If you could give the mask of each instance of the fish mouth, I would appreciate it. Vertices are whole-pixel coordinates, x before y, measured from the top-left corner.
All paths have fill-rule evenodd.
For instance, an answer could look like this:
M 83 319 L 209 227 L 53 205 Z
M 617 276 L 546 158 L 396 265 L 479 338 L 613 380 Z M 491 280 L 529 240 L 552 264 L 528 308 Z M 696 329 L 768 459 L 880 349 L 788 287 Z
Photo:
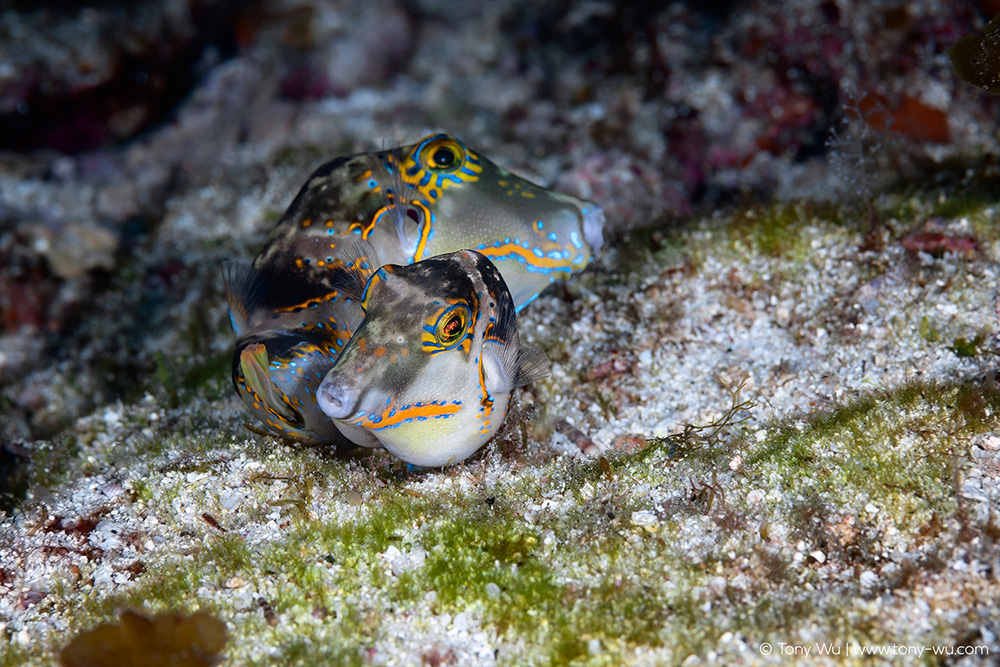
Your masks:
M 340 420 L 346 419 L 355 412 L 359 397 L 359 393 L 343 381 L 340 377 L 331 373 L 323 381 L 317 390 L 316 399 L 321 411 L 331 419 Z
M 588 206 L 582 209 L 583 219 L 583 229 L 584 237 L 591 247 L 593 255 L 597 253 L 603 245 L 603 230 L 606 220 L 604 211 L 601 207 L 593 203 L 587 202 Z

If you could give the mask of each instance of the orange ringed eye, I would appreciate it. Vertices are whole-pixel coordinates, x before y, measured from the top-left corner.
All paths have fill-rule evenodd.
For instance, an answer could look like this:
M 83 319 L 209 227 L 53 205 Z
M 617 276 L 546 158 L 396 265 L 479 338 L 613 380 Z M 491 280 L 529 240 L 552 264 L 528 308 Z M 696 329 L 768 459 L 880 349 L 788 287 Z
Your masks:
M 436 337 L 439 344 L 446 347 L 454 344 L 461 340 L 467 331 L 468 319 L 468 311 L 464 306 L 459 306 L 442 315 L 436 328 Z

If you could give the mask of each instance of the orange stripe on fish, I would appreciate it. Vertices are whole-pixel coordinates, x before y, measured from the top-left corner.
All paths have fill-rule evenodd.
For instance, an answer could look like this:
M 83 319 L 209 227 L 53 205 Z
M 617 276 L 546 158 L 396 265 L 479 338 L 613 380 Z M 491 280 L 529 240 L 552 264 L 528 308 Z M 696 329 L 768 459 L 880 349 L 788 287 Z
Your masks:
M 419 404 L 405 406 L 398 408 L 389 407 L 380 415 L 367 415 L 349 421 L 351 423 L 372 430 L 380 430 L 392 428 L 414 421 L 421 421 L 434 418 L 447 418 L 459 412 L 462 408 L 460 401 L 447 402 L 443 401 L 439 403 Z

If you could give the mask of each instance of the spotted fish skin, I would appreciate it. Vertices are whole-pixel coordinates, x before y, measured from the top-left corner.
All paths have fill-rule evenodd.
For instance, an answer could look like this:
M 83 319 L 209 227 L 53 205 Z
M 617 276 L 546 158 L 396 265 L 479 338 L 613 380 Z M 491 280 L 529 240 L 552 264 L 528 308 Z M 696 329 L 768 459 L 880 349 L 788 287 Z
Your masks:
M 338 158 L 316 169 L 292 203 L 254 263 L 276 291 L 291 282 L 319 297 L 331 289 L 329 266 L 358 240 L 370 242 L 383 262 L 409 264 L 428 257 L 464 249 L 476 249 L 497 264 L 519 310 L 547 286 L 583 269 L 602 245 L 603 210 L 595 204 L 543 188 L 506 171 L 453 137 L 437 134 L 396 150 Z
M 251 267 L 230 267 L 225 284 L 236 341 L 233 365 L 233 385 L 256 417 L 274 434 L 314 444 L 336 441 L 345 428 L 334 424 L 317 403 L 317 390 L 366 316 L 355 294 L 346 286 L 386 263 L 401 266 L 418 265 L 435 256 L 472 248 L 495 265 L 507 287 L 516 311 L 534 299 L 546 286 L 584 268 L 602 244 L 603 211 L 593 203 L 545 189 L 507 172 L 453 137 L 438 134 L 397 149 L 334 159 L 316 170 L 292 202 Z M 364 432 L 358 432 L 356 443 L 372 444 Z
M 506 414 L 512 390 L 548 374 L 545 356 L 519 341 L 515 308 L 509 290 L 493 263 L 478 251 L 465 250 L 406 265 L 385 265 L 369 277 L 360 300 L 366 316 L 317 391 L 319 405 L 347 438 L 359 444 L 383 447 L 407 463 L 431 467 L 462 461 L 485 444 L 496 433 Z
M 323 308 L 288 309 L 266 289 L 260 273 L 247 266 L 226 266 L 225 280 L 232 324 L 236 337 L 232 374 L 235 389 L 254 415 L 270 433 L 311 444 L 336 441 L 339 432 L 316 404 L 315 391 L 362 318 L 360 309 L 343 298 L 340 307 L 335 306 L 339 295 L 334 292 L 318 302 Z

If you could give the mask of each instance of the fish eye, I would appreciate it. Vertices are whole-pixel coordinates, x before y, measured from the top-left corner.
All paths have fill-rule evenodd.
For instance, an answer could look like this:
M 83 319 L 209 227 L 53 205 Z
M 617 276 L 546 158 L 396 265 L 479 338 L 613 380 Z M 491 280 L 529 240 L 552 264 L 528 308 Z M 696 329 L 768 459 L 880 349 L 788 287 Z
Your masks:
M 464 306 L 455 306 L 441 315 L 435 328 L 435 336 L 439 345 L 446 347 L 452 346 L 461 340 L 467 332 L 469 319 L 469 310 Z
M 446 168 L 451 166 L 455 162 L 456 158 L 455 154 L 448 147 L 443 147 L 436 150 L 432 155 L 432 159 L 438 167 Z
M 453 171 L 461 166 L 465 158 L 465 151 L 457 141 L 449 138 L 437 138 L 421 151 L 423 154 L 420 161 L 424 169 L 436 171 Z

